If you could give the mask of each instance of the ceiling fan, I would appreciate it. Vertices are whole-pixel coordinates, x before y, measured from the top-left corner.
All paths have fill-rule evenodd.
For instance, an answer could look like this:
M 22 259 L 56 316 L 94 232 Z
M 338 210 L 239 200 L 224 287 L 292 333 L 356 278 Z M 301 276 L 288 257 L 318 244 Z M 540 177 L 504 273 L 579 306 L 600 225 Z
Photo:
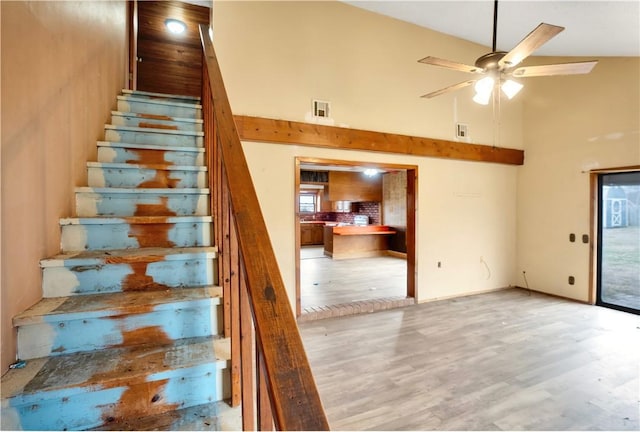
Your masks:
M 495 87 L 498 86 L 510 100 L 519 92 L 523 85 L 512 78 L 522 78 L 543 76 L 584 74 L 589 73 L 598 62 L 592 61 L 517 67 L 523 60 L 548 41 L 564 30 L 564 27 L 543 23 L 539 25 L 523 39 L 510 52 L 496 51 L 498 0 L 494 0 L 494 11 L 492 52 L 483 55 L 476 60 L 474 66 L 439 58 L 428 56 L 418 61 L 422 63 L 485 76 L 481 78 L 464 81 L 421 96 L 425 98 L 431 98 L 475 84 L 476 95 L 472 98 L 475 102 L 485 105 L 489 103 Z

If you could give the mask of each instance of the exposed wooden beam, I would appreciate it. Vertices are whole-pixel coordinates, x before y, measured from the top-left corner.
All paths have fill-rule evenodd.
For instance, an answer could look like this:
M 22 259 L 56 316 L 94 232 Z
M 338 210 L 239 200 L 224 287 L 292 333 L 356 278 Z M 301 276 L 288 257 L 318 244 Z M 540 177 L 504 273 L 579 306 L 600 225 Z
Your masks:
M 248 141 L 291 144 L 330 148 L 380 152 L 473 161 L 489 162 L 514 165 L 523 165 L 524 157 L 524 150 L 505 148 L 420 137 L 338 127 L 274 119 L 237 115 L 233 117 L 241 140 Z

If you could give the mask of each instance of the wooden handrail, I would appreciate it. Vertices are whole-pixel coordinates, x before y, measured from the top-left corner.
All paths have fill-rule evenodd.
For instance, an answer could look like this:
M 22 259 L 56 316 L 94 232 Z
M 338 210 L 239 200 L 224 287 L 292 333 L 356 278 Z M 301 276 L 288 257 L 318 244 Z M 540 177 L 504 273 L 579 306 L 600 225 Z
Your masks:
M 218 183 L 209 186 L 217 189 L 212 207 L 216 225 L 215 233 L 218 246 L 222 245 L 221 263 L 224 273 L 218 273 L 222 283 L 230 285 L 231 298 L 241 304 L 230 306 L 230 329 L 233 353 L 239 345 L 243 365 L 232 362 L 232 383 L 238 379 L 234 374 L 241 373 L 243 416 L 252 414 L 254 400 L 258 407 L 258 420 L 242 418 L 244 429 L 267 428 L 272 420 L 278 430 L 329 430 L 328 424 L 269 237 L 238 134 L 207 25 L 200 25 L 200 32 L 204 56 L 203 110 L 209 106 L 212 113 L 204 113 L 205 133 L 213 136 L 206 140 L 212 147 L 207 149 L 211 175 Z M 254 370 L 257 390 L 253 391 L 254 376 L 247 376 L 247 361 L 251 361 L 251 346 L 246 345 L 252 334 L 246 327 L 247 314 L 240 316 L 242 310 L 251 311 L 255 333 L 256 360 Z M 248 308 L 242 306 L 244 298 L 248 304 Z M 260 391 L 266 388 L 268 398 Z M 246 395 L 249 390 L 258 395 Z M 241 290 L 246 287 L 246 297 Z M 214 125 L 207 125 L 213 119 Z M 228 216 L 229 222 L 223 223 Z

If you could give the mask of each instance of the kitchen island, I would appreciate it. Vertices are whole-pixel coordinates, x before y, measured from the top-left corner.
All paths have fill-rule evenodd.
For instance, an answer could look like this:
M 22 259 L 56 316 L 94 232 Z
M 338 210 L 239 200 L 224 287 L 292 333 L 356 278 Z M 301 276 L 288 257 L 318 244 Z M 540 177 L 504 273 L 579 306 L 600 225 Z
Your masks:
M 386 255 L 388 248 L 389 236 L 395 234 L 395 231 L 386 226 L 382 225 L 350 226 L 334 226 L 326 225 L 324 228 L 324 254 L 335 259 L 361 258 L 368 257 Z

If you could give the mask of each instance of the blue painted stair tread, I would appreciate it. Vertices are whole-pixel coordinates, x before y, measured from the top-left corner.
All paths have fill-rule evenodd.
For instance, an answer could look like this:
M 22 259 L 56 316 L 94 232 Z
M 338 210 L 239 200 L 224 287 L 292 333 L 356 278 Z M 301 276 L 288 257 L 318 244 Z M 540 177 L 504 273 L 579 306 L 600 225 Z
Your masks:
M 189 118 L 193 118 L 198 119 L 202 118 L 202 106 L 199 104 L 180 102 L 169 100 L 147 98 L 135 95 L 123 95 L 117 97 L 117 111 L 124 112 L 133 112 L 157 115 L 164 115 L 172 117 Z
M 196 166 L 200 166 L 204 164 L 204 148 L 195 147 L 161 146 L 118 142 L 98 141 L 98 162 L 109 163 L 157 164 Z
M 179 95 L 135 90 L 126 89 L 122 89 L 122 96 L 133 96 L 138 98 L 154 100 L 173 101 L 178 102 L 199 104 L 201 100 L 200 96 Z
M 196 215 L 203 216 L 209 214 L 209 189 L 202 188 L 106 188 L 76 187 L 76 212 L 78 217 L 109 216 L 183 216 Z
M 203 147 L 203 132 L 179 131 L 146 128 L 110 125 L 105 125 L 105 140 L 115 142 L 123 142 L 143 144 L 182 146 L 188 147 L 192 146 L 199 147 Z
M 25 368 L 17 370 L 2 381 L 2 430 L 18 430 L 85 429 L 132 417 L 141 417 L 185 407 L 203 404 L 224 398 L 225 380 L 221 370 L 228 366 L 229 353 L 228 340 L 210 337 L 184 339 L 164 345 L 141 345 L 30 360 Z
M 211 246 L 211 230 L 212 216 L 134 216 L 120 218 L 116 217 L 64 218 L 60 220 L 62 232 L 61 239 L 61 249 L 63 253 L 76 251 L 93 250 L 128 249 L 154 247 L 172 248 Z
M 179 339 L 213 335 L 221 332 L 220 302 L 222 294 L 220 287 L 211 286 L 196 288 L 173 289 L 136 293 L 126 292 L 122 293 L 54 298 L 45 298 L 14 318 L 13 323 L 18 330 L 19 359 L 27 359 L 147 343 L 151 341 L 165 343 Z
M 107 187 L 112 188 L 206 188 L 207 180 L 206 176 L 207 168 L 202 166 L 184 166 L 152 164 L 108 163 L 90 162 L 86 164 L 88 169 L 88 187 L 99 188 Z
M 230 396 L 229 339 L 222 339 L 222 292 L 215 284 L 217 248 L 211 245 L 211 218 L 203 142 L 200 98 L 127 91 L 117 97 L 118 111 L 112 112 L 113 125 L 105 125 L 105 139 L 97 143 L 97 162 L 87 162 L 89 186 L 76 188 L 76 217 L 60 218 L 62 254 L 41 260 L 43 299 L 13 319 L 18 335 L 18 354 L 25 363 L 22 369 L 12 369 L 2 377 L 1 429 L 69 430 L 103 428 L 139 418 L 175 418 L 171 429 L 197 424 L 179 416 L 197 412 L 214 418 L 213 404 Z
M 126 250 L 94 251 L 86 251 L 61 254 L 52 258 L 41 260 L 40 264 L 43 269 L 43 297 L 62 297 L 71 295 L 105 293 L 125 291 L 142 291 L 195 286 L 205 286 L 212 285 L 216 279 L 213 261 L 217 256 L 217 247 L 194 247 L 192 248 L 150 248 Z
M 111 124 L 123 126 L 172 130 L 191 131 L 202 132 L 203 128 L 203 119 L 173 117 L 164 115 L 157 115 L 140 113 L 111 111 Z

